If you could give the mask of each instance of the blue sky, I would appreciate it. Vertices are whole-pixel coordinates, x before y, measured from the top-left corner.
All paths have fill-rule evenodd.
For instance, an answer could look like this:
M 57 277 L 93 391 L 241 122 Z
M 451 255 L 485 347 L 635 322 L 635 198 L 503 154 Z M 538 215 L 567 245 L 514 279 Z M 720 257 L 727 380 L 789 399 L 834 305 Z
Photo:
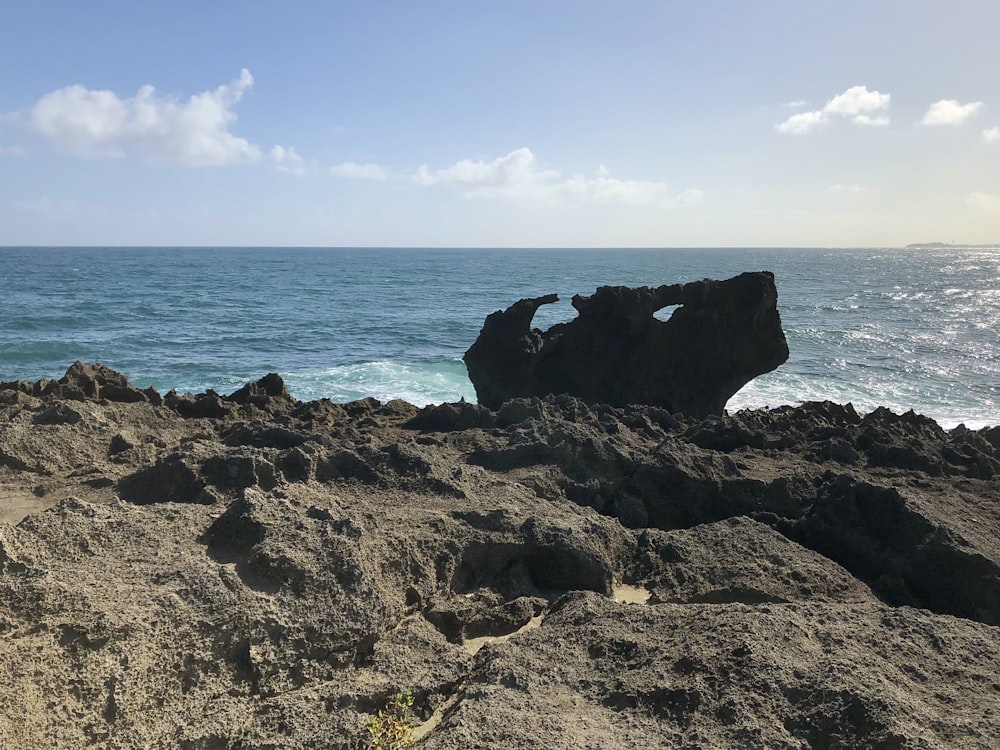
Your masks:
M 0 244 L 423 246 L 891 246 L 924 241 L 1000 243 L 1000 3 L 990 0 L 677 2 L 556 0 L 488 2 L 64 2 L 9 0 L 0 7 Z

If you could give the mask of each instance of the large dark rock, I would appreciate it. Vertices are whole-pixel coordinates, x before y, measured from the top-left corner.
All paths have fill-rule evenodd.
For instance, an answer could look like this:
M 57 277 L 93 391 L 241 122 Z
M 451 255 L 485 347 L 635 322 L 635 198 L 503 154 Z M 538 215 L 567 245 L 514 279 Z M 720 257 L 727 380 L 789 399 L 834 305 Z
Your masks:
M 722 414 L 727 400 L 752 378 L 775 369 L 788 359 L 788 350 L 776 305 L 777 293 L 771 272 L 745 273 L 725 281 L 708 280 L 656 287 L 601 287 L 590 297 L 574 295 L 572 303 L 580 315 L 569 323 L 556 325 L 544 332 L 530 327 L 538 307 L 558 301 L 557 295 L 521 300 L 507 309 L 488 315 L 480 335 L 464 357 L 480 403 L 494 410 L 510 398 L 565 393 L 589 402 L 615 405 L 648 404 L 697 417 Z M 679 306 L 667 321 L 656 320 L 653 313 L 673 305 Z

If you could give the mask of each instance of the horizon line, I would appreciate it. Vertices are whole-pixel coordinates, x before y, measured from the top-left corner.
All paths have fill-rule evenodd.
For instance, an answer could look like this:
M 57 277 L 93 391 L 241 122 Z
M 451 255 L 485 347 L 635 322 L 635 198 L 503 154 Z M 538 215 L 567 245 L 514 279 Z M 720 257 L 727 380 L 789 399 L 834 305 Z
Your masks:
M 0 250 L 21 249 L 200 249 L 208 250 L 251 249 L 369 250 L 605 250 L 611 251 L 618 250 L 654 251 L 659 250 L 879 250 L 902 249 L 1000 249 L 1000 243 L 955 243 L 927 242 L 902 245 L 679 245 L 645 246 L 585 245 L 255 245 L 233 244 L 66 244 L 0 244 Z

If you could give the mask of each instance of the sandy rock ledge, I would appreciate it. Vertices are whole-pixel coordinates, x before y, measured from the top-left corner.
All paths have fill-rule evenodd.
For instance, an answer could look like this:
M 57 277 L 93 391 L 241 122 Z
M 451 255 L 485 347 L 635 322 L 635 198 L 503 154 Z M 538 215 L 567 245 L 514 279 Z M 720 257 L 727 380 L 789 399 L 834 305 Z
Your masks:
M 403 402 L 299 403 L 273 374 L 230 395 L 140 391 L 108 368 L 75 364 L 61 381 L 0 383 L 0 668 L 0 747 L 221 750 L 357 748 L 370 718 L 398 691 L 412 695 L 422 748 L 882 748 L 996 748 L 1000 730 L 1000 429 L 945 431 L 924 417 L 880 410 L 861 418 L 849 405 L 822 403 L 691 421 L 655 408 L 588 405 L 569 397 L 515 399 L 493 411 L 466 402 L 419 409 Z

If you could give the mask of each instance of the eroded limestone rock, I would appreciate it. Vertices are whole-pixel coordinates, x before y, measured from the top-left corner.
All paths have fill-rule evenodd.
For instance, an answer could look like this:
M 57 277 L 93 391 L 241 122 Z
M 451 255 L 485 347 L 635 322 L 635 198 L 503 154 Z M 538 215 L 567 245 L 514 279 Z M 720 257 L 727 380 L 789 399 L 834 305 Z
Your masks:
M 722 281 L 709 280 L 656 287 L 600 287 L 591 297 L 576 295 L 571 302 L 579 313 L 577 319 L 542 332 L 530 326 L 538 307 L 558 301 L 557 295 L 521 300 L 505 310 L 489 315 L 477 340 L 464 356 L 479 402 L 493 410 L 512 397 L 570 394 L 591 403 L 654 405 L 693 416 L 721 415 L 728 399 L 753 378 L 775 369 L 788 359 L 788 350 L 776 305 L 777 293 L 771 272 L 753 272 Z M 666 322 L 655 318 L 654 313 L 672 305 L 680 305 Z

